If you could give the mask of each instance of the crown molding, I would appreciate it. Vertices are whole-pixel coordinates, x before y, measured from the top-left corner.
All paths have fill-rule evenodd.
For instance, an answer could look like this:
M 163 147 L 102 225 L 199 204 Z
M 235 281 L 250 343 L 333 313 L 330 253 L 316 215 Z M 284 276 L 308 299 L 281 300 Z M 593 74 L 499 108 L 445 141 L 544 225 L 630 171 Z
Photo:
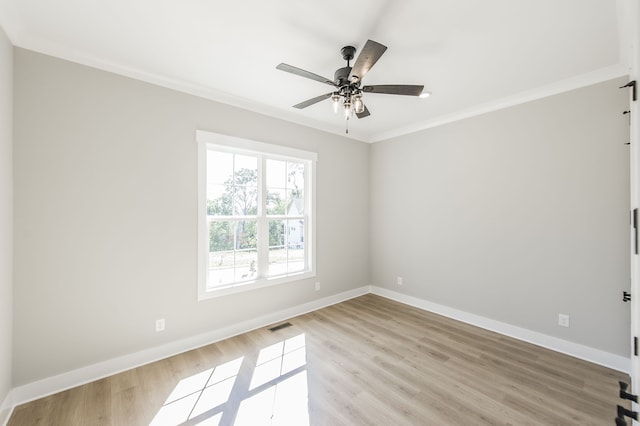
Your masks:
M 618 64 L 556 82 L 551 84 L 518 93 L 514 95 L 478 105 L 448 114 L 437 116 L 418 124 L 407 126 L 379 134 L 369 142 L 374 143 L 398 137 L 480 115 L 555 95 L 617 78 L 630 75 L 628 67 Z

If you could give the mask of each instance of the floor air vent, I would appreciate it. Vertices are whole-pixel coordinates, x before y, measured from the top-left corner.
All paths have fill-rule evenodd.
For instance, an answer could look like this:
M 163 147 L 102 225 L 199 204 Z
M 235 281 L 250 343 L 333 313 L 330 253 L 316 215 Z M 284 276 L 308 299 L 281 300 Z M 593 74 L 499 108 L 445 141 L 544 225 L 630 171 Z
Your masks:
M 279 325 L 278 325 L 268 329 L 273 332 L 278 330 L 292 326 L 293 325 L 289 322 L 286 322 Z

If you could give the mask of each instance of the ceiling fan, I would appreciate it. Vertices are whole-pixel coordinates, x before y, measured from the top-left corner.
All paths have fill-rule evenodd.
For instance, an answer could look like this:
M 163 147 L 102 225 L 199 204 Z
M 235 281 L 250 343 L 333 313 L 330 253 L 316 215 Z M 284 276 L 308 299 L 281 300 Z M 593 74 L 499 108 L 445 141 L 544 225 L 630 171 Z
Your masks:
M 293 106 L 294 108 L 303 109 L 326 99 L 332 99 L 335 113 L 342 106 L 347 120 L 354 114 L 359 118 L 368 117 L 370 113 L 362 98 L 363 93 L 371 93 L 416 96 L 428 96 L 428 92 L 423 93 L 424 85 L 361 85 L 364 76 L 380 58 L 388 47 L 372 40 L 367 40 L 353 66 L 350 66 L 350 62 L 355 56 L 356 48 L 352 46 L 346 46 L 341 49 L 342 58 L 347 61 L 347 66 L 337 69 L 332 80 L 302 69 L 281 62 L 276 68 L 280 70 L 327 84 L 334 87 L 333 91 L 304 101 Z

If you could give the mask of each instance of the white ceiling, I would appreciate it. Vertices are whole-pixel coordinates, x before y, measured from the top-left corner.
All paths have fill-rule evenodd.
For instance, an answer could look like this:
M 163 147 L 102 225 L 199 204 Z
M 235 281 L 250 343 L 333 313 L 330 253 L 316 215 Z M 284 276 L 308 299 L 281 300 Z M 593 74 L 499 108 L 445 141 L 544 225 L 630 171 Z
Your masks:
M 284 62 L 332 79 L 334 71 L 345 64 L 340 54 L 341 46 L 352 45 L 360 49 L 368 38 L 388 46 L 388 50 L 364 78 L 364 84 L 422 84 L 433 94 L 429 99 L 366 93 L 364 99 L 372 115 L 363 119 L 350 119 L 348 137 L 373 142 L 516 103 L 627 74 L 627 66 L 619 40 L 624 31 L 624 0 L 327 0 L 323 1 L 273 0 L 0 0 L 0 23 L 14 45 L 177 89 L 344 136 L 344 117 L 333 114 L 329 100 L 299 111 L 291 105 L 330 91 L 330 86 L 276 70 L 277 63 Z

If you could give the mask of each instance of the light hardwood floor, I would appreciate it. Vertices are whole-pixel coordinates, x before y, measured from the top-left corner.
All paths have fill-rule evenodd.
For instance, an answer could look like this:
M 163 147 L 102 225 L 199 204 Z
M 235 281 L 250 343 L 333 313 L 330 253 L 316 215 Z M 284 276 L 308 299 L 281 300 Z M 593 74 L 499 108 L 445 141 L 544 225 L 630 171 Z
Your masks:
M 367 295 L 288 320 L 291 326 L 274 331 L 264 328 L 169 358 L 16 407 L 8 425 L 284 425 L 288 426 L 329 425 L 614 425 L 619 380 L 629 381 L 624 374 L 376 296 Z

